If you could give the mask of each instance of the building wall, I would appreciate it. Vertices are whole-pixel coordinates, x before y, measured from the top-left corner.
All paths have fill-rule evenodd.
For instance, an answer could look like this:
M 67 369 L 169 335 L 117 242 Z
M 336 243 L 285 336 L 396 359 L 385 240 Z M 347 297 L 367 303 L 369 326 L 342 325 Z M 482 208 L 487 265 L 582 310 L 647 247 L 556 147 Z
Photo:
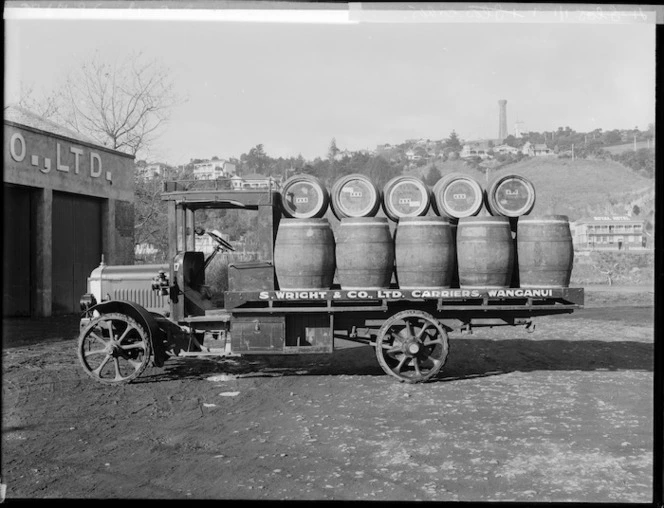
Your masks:
M 590 221 L 578 221 L 574 228 L 574 243 L 576 248 L 583 249 L 638 249 L 648 247 L 647 235 L 644 229 L 644 221 L 630 219 L 626 217 L 600 217 Z
M 4 182 L 49 189 L 129 202 L 133 202 L 134 184 L 133 157 L 116 151 L 70 139 L 55 136 L 34 129 L 5 122 L 4 129 L 5 148 L 4 153 Z
M 107 264 L 133 264 L 134 224 L 134 161 L 132 156 L 96 145 L 4 120 L 3 180 L 6 189 L 21 189 L 29 194 L 30 226 L 15 234 L 29 234 L 32 247 L 30 260 L 25 260 L 22 269 L 30 271 L 31 301 L 31 316 L 51 316 L 53 305 L 53 234 L 59 234 L 63 227 L 59 221 L 55 232 L 53 228 L 54 194 L 57 202 L 63 192 L 72 195 L 72 214 L 85 214 L 84 198 L 93 198 L 100 221 L 99 231 L 90 232 L 90 237 L 100 236 L 100 250 Z M 85 231 L 92 225 L 80 226 L 77 244 L 80 248 L 86 247 Z M 7 297 L 7 287 L 3 292 L 3 302 Z M 5 236 L 5 242 L 17 239 Z M 87 265 L 78 269 L 87 271 Z M 5 214 L 13 212 L 5 208 Z M 71 224 L 82 223 L 72 220 Z

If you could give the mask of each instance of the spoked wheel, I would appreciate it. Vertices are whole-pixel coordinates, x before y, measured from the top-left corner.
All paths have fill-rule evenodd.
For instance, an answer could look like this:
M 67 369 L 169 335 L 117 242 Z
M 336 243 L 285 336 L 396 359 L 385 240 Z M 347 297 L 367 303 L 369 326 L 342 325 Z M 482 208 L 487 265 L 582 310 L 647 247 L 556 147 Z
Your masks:
M 111 313 L 102 315 L 92 320 L 81 333 L 78 344 L 78 357 L 86 373 L 94 379 L 102 383 L 115 384 L 126 383 L 138 377 L 145 369 L 149 361 L 151 353 L 151 346 L 150 341 L 143 327 L 133 319 L 123 314 L 117 313 Z
M 413 310 L 408 310 L 397 313 L 387 320 L 379 330 L 376 342 L 376 354 L 379 362 L 384 371 L 403 382 L 416 383 L 425 381 L 433 377 L 442 367 L 448 355 L 448 337 L 446 331 L 437 319 L 425 312 Z

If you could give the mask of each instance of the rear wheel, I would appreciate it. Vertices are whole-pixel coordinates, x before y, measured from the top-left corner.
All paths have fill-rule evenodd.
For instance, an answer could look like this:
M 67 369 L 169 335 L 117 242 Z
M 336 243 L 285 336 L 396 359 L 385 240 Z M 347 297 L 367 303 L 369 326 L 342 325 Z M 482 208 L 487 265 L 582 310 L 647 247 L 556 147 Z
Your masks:
M 143 327 L 131 317 L 118 313 L 109 313 L 100 316 L 92 320 L 80 334 L 78 344 L 78 358 L 86 373 L 97 381 L 107 384 L 115 384 L 126 383 L 138 377 L 145 370 L 151 355 L 151 346 L 150 341 Z
M 412 383 L 422 382 L 430 379 L 439 372 L 446 360 L 449 348 L 447 333 L 439 321 L 428 313 L 414 310 L 407 310 L 398 313 L 388 319 L 379 330 L 376 342 L 376 353 L 378 361 L 385 372 L 403 382 Z

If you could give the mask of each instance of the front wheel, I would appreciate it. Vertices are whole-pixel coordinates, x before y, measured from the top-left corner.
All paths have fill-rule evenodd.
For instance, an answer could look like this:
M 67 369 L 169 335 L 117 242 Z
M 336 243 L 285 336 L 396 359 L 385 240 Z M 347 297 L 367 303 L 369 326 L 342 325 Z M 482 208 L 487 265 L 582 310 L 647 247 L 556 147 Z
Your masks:
M 118 313 L 109 313 L 100 316 L 92 320 L 80 334 L 78 344 L 78 357 L 86 373 L 98 382 L 109 384 L 127 383 L 136 378 L 143 372 L 149 361 L 151 354 L 151 343 L 143 327 L 131 317 Z
M 438 320 L 428 313 L 414 310 L 407 310 L 398 313 L 388 319 L 379 330 L 375 347 L 378 361 L 385 372 L 403 382 L 412 383 L 422 382 L 430 379 L 439 372 L 446 360 L 449 348 L 447 332 Z

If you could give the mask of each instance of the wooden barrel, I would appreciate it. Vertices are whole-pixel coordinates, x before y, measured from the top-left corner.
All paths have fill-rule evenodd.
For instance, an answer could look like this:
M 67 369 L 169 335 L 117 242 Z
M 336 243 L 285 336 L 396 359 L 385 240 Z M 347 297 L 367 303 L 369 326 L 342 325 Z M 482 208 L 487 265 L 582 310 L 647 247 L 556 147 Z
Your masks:
M 304 174 L 291 176 L 283 183 L 281 191 L 281 206 L 284 215 L 289 218 L 321 218 L 325 213 L 329 203 L 329 194 L 324 184 L 318 179 L 310 175 Z
M 383 209 L 385 213 L 391 220 L 396 221 L 403 217 L 413 217 L 426 215 L 430 205 L 430 192 L 427 186 L 421 179 L 411 176 L 398 176 L 388 181 L 383 190 Z
M 274 255 L 275 271 L 279 288 L 288 290 L 313 289 L 329 289 L 332 285 L 335 269 L 335 242 L 333 232 L 327 219 L 321 218 L 309 219 L 282 219 L 279 225 L 275 242 Z
M 573 246 L 568 217 L 561 215 L 538 216 L 520 217 L 517 224 L 517 244 L 519 279 L 520 286 L 525 288 L 534 287 L 569 287 L 574 255 Z
M 331 207 L 334 214 L 338 219 L 353 217 L 371 217 L 375 215 L 380 206 L 381 200 L 380 191 L 370 179 L 364 175 L 360 174 L 351 174 L 338 179 L 334 184 L 331 191 Z
M 450 222 L 444 217 L 405 217 L 400 219 L 395 232 L 394 241 L 397 280 L 400 288 L 405 289 L 450 287 L 453 279 L 455 256 L 455 249 Z
M 376 289 L 389 288 L 394 266 L 394 245 L 387 218 L 383 217 L 369 217 L 365 218 L 342 218 L 336 232 L 336 256 L 337 276 L 341 289 Z
M 534 207 L 536 195 L 534 186 L 531 181 L 521 175 L 513 174 L 497 176 L 488 187 L 485 198 L 487 210 L 494 216 L 517 217 L 528 214 Z
M 442 178 L 434 185 L 432 193 L 434 209 L 438 215 L 454 218 L 459 218 L 477 215 L 482 208 L 483 204 L 483 190 L 480 184 L 472 177 L 459 173 L 450 173 Z
M 514 244 L 510 227 L 509 219 L 505 217 L 475 217 L 459 218 L 457 230 L 457 256 L 459 283 L 461 288 L 506 288 L 510 287 L 514 263 Z

